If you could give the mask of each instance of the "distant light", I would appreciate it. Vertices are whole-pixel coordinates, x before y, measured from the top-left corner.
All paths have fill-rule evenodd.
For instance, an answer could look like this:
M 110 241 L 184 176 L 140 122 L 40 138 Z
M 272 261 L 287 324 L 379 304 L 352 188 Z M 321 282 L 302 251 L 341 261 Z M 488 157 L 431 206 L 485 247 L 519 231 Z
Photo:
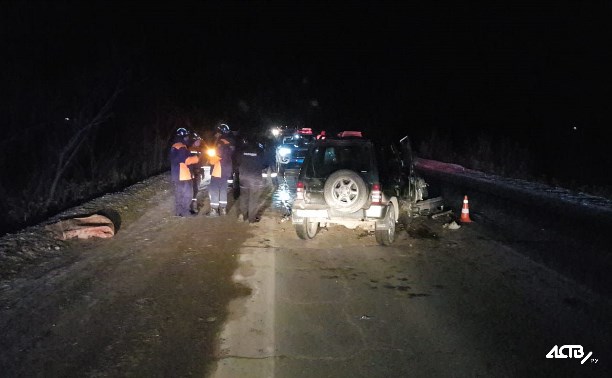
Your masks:
M 577 127 L 575 126 L 573 126 L 573 130 L 576 131 L 577 129 Z
M 216 150 L 213 148 L 207 150 L 207 155 L 211 157 L 217 156 L 216 155 Z
M 275 137 L 278 136 L 280 134 L 280 130 L 277 128 L 273 128 L 271 131 L 274 137 L 275 135 Z
M 69 117 L 65 117 L 65 121 L 69 121 L 71 119 Z
M 280 156 L 287 156 L 291 154 L 291 149 L 290 149 L 286 147 L 282 147 L 278 149 L 278 152 Z

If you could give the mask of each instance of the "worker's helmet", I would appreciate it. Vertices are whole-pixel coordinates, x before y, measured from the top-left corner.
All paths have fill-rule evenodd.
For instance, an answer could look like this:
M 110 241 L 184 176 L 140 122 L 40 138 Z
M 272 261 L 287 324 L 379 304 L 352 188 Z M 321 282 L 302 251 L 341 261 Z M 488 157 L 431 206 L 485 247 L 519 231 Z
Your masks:
M 230 129 L 228 125 L 223 123 L 218 126 L 217 127 L 217 131 L 222 134 L 228 134 L 230 131 Z
M 175 144 L 177 142 L 185 143 L 188 142 L 190 134 L 188 130 L 185 128 L 181 127 L 176 130 L 174 140 Z

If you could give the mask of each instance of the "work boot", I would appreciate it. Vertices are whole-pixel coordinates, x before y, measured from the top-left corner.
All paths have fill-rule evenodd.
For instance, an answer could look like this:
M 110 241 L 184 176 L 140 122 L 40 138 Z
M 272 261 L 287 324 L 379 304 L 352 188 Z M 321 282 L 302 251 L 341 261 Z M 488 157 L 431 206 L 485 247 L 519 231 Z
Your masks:
M 223 216 L 227 215 L 227 212 L 225 207 L 221 207 L 219 210 L 219 215 Z
M 197 200 L 196 199 L 192 199 L 192 201 L 190 205 L 190 213 L 194 215 L 195 215 L 199 212 Z
M 212 208 L 211 209 L 209 213 L 208 212 L 208 217 L 218 217 L 219 215 L 218 209 Z

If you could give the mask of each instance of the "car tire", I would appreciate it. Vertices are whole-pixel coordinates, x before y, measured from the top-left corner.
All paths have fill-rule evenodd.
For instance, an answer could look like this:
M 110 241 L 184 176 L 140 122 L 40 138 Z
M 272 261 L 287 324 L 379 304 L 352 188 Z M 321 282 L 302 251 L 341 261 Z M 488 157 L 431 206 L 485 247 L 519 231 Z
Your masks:
M 389 205 L 389 208 L 385 217 L 384 222 L 388 224 L 388 228 L 379 230 L 378 227 L 375 231 L 375 235 L 377 243 L 381 245 L 386 246 L 390 245 L 394 242 L 395 238 L 395 211 L 393 205 Z
M 344 213 L 351 213 L 363 208 L 367 201 L 369 194 L 365 182 L 356 172 L 349 170 L 340 170 L 331 174 L 327 179 L 324 188 L 324 198 L 327 204 L 335 210 Z
M 300 239 L 306 240 L 313 239 L 316 235 L 318 231 L 319 227 L 319 223 L 310 221 L 310 218 L 304 217 L 300 223 L 294 223 L 294 228 L 295 226 L 296 233 Z

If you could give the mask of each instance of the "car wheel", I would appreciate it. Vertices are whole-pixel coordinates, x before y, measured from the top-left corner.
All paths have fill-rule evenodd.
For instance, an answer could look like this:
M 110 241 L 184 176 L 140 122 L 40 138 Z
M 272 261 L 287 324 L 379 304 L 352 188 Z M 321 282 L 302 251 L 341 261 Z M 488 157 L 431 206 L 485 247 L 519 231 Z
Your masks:
M 319 223 L 311 221 L 310 218 L 303 218 L 301 223 L 294 224 L 296 232 L 299 238 L 306 240 L 314 238 L 318 231 Z
M 395 214 L 394 206 L 390 205 L 385 218 L 384 222 L 389 225 L 387 229 L 376 229 L 375 232 L 376 241 L 381 245 L 387 246 L 392 244 L 395 239 Z
M 351 213 L 363 208 L 368 199 L 368 191 L 364 181 L 356 172 L 348 170 L 340 170 L 331 174 L 327 179 L 324 188 L 324 197 L 327 204 L 339 212 L 347 213 Z

